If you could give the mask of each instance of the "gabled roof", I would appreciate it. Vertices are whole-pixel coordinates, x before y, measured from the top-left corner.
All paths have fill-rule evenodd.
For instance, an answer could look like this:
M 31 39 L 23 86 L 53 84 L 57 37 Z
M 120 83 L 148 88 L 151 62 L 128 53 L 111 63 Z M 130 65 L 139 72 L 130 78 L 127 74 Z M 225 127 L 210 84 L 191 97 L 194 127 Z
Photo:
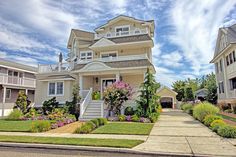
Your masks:
M 154 20 L 147 20 L 147 21 L 134 18 L 129 16 L 124 15 L 120 15 L 108 21 L 107 23 L 96 28 L 95 31 L 96 32 L 103 29 L 104 27 L 109 26 L 109 25 L 121 20 L 125 19 L 126 20 L 137 22 L 141 22 L 141 23 L 150 25 L 151 27 L 151 32 L 154 32 L 154 26 L 155 28 L 154 24 Z
M 179 94 L 168 87 L 167 86 L 163 86 L 159 88 L 156 93 L 158 93 L 165 89 L 166 89 L 172 93 L 175 93 L 173 94 L 177 95 Z
M 94 33 L 92 32 L 82 30 L 76 29 L 72 29 L 70 34 L 67 46 L 67 48 L 70 48 L 72 44 L 73 40 L 75 37 L 82 40 L 89 41 L 93 41 L 94 39 Z
M 14 69 L 18 69 L 20 72 L 20 70 L 25 71 L 31 73 L 36 73 L 38 70 L 36 67 L 30 66 L 23 64 L 15 62 L 1 58 L 0 59 L 0 66 L 14 68 Z
M 102 38 L 100 39 L 94 43 L 89 47 L 93 48 L 92 47 L 107 46 L 111 46 L 116 44 L 112 41 L 106 38 Z
M 236 24 L 234 24 L 228 27 L 224 27 L 220 28 L 219 27 L 218 34 L 216 42 L 214 57 L 212 61 L 211 62 L 213 62 L 213 60 L 217 57 L 231 44 L 236 43 Z M 220 40 L 222 35 L 225 35 L 227 40 L 227 46 L 222 50 L 219 49 L 221 40 Z

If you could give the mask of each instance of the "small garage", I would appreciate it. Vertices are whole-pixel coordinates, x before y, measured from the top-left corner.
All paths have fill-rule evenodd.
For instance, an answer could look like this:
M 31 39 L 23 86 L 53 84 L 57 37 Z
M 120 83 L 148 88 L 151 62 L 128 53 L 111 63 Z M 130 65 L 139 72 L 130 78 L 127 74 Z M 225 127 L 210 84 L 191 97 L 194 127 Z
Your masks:
M 163 109 L 164 108 L 173 108 L 174 110 L 177 101 L 176 98 L 177 93 L 169 88 L 165 86 L 161 87 L 157 92 L 157 95 L 160 96 L 160 103 Z

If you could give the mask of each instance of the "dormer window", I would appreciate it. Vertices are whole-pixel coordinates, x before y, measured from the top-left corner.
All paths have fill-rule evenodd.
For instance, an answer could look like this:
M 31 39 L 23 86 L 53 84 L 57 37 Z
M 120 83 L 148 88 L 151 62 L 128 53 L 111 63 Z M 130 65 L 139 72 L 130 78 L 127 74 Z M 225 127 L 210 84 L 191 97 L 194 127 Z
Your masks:
M 129 35 L 130 26 L 120 26 L 115 28 L 116 32 L 116 36 Z
M 80 60 L 92 60 L 93 56 L 93 52 L 91 51 L 81 51 L 80 54 Z

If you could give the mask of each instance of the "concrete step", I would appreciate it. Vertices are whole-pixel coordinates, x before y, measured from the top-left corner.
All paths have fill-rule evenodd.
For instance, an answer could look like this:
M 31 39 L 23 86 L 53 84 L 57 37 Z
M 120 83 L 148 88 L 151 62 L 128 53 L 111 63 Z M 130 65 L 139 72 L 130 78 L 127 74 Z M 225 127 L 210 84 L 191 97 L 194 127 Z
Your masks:
M 100 115 L 85 115 L 84 114 L 83 119 L 91 119 L 100 118 L 102 116 Z

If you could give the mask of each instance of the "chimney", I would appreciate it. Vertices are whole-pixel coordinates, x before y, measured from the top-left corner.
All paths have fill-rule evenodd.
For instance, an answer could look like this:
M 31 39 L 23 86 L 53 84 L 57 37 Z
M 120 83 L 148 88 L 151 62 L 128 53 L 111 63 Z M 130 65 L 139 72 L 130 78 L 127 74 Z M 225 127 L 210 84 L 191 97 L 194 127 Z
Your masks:
M 59 60 L 58 71 L 60 72 L 62 67 L 62 63 L 63 57 L 61 51 L 59 55 Z

